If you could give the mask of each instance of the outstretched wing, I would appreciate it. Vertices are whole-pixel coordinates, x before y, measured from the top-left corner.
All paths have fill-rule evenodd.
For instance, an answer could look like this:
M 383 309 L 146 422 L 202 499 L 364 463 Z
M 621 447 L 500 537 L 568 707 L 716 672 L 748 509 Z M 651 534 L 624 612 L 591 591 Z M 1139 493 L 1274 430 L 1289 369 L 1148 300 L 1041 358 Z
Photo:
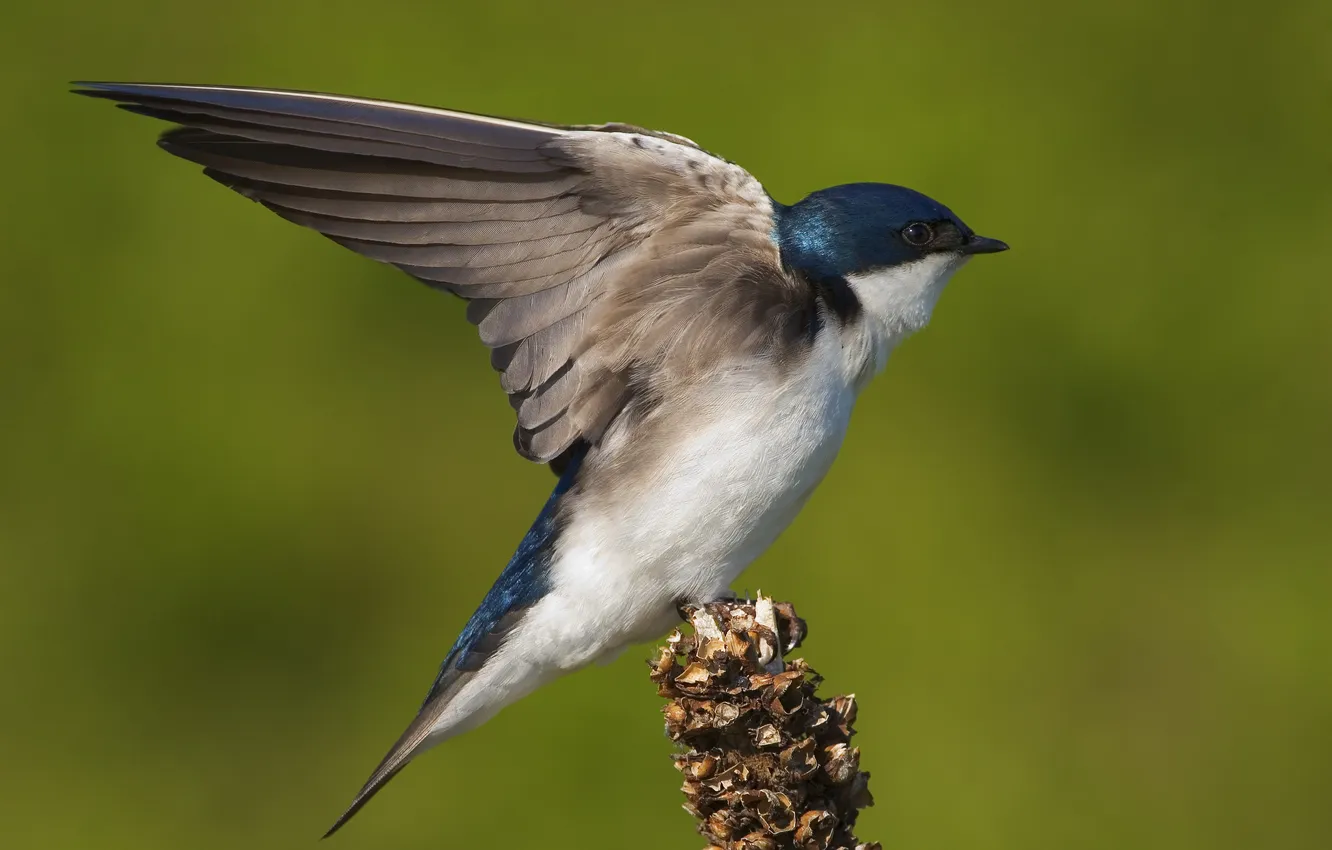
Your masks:
M 635 394 L 718 361 L 720 354 L 758 354 L 800 338 L 813 320 L 813 297 L 808 287 L 784 272 L 773 233 L 773 203 L 753 176 L 678 136 L 614 124 L 591 127 L 556 127 L 403 104 L 323 94 L 224 87 L 85 83 L 78 93 L 120 102 L 124 109 L 182 125 L 163 134 L 159 144 L 169 152 L 203 166 L 207 175 L 279 214 L 367 257 L 396 266 L 419 280 L 463 297 L 518 417 L 514 445 L 525 458 L 554 465 L 580 440 L 592 444 Z

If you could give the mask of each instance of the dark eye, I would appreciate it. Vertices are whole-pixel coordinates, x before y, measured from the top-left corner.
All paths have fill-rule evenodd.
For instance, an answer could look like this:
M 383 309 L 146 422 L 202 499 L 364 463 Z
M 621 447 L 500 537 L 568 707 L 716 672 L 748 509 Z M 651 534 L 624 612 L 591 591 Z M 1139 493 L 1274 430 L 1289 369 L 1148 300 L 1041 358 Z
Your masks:
M 901 232 L 903 238 L 907 243 L 918 247 L 926 245 L 933 240 L 934 236 L 933 230 L 928 224 L 921 222 L 916 222 L 908 225 Z

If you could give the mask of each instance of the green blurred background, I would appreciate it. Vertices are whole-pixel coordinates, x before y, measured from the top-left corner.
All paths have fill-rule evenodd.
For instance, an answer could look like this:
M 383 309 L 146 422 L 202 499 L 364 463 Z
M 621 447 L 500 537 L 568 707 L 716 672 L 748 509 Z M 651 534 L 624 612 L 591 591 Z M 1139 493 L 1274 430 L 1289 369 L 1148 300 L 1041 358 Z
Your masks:
M 1207 0 L 1125 0 L 1075 12 L 1067 3 L 774 4 L 236 2 L 229 7 L 132 0 L 38 5 L 7 11 L 0 52 L 6 99 L 0 359 L 0 843 L 7 848 L 311 848 L 412 714 L 443 654 L 544 500 L 553 478 L 511 451 L 511 414 L 458 303 L 266 214 L 153 147 L 159 124 L 64 94 L 67 79 L 213 82 L 338 91 L 560 122 L 627 121 L 683 133 L 751 169 L 780 200 L 855 179 L 905 183 L 934 195 L 1015 250 L 973 263 L 950 287 L 929 330 L 905 346 L 863 400 L 840 461 L 800 519 L 743 581 L 794 601 L 813 626 L 806 654 L 835 690 L 860 694 L 862 744 L 876 799 L 859 832 L 894 848 L 1320 848 L 1332 847 L 1332 175 L 1332 7 L 1318 0 L 1271 3 L 1240 17 Z M 648 647 L 559 682 L 419 761 L 330 843 L 343 848 L 539 847 L 696 848 L 643 662 Z

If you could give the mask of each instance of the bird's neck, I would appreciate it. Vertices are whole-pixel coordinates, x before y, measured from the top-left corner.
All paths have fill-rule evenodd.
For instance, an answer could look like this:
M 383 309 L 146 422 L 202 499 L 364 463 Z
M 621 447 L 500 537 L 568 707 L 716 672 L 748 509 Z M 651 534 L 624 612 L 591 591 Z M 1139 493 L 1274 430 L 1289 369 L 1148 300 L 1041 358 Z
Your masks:
M 843 329 L 848 361 L 859 360 L 863 375 L 858 379 L 861 384 L 883 369 L 891 352 L 907 337 L 926 326 L 947 282 L 966 259 L 955 255 L 932 254 L 914 262 L 847 276 L 846 280 L 861 308 L 859 320 Z

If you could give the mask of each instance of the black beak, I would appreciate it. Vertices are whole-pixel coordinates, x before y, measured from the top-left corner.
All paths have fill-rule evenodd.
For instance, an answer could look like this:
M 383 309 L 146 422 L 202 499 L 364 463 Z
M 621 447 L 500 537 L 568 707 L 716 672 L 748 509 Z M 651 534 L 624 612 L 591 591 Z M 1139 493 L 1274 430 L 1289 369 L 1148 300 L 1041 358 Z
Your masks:
M 1009 246 L 1005 242 L 995 239 L 977 235 L 973 235 L 961 246 L 961 253 L 970 255 L 975 254 L 996 253 L 1008 250 Z

